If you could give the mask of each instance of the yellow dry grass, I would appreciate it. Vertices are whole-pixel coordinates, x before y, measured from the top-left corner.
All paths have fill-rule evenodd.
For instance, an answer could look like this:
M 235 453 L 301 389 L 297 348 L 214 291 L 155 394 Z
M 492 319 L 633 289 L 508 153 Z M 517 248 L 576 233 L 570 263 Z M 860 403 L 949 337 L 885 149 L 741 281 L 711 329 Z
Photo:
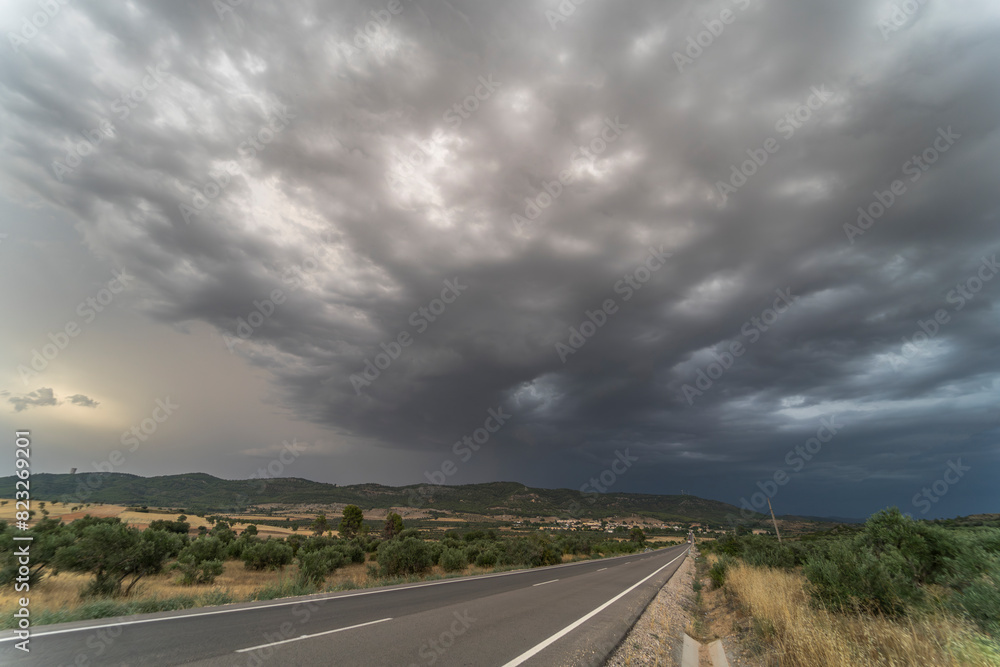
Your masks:
M 800 574 L 735 564 L 727 571 L 725 589 L 738 605 L 754 618 L 761 638 L 774 649 L 777 666 L 840 667 L 907 667 L 911 666 L 958 667 L 996 667 L 1000 662 L 1000 651 L 993 652 L 982 636 L 956 619 L 942 614 L 896 620 L 881 617 L 835 614 L 810 607 L 805 578 Z
M 62 517 L 64 522 L 70 522 L 76 518 L 80 518 L 89 513 L 93 516 L 116 516 L 126 509 L 119 505 L 102 505 L 92 504 L 88 507 L 85 503 L 77 504 L 64 504 L 60 502 L 31 500 L 30 507 L 36 513 L 31 521 L 36 521 L 42 518 L 42 509 L 48 510 L 50 518 Z M 15 512 L 22 508 L 17 508 L 15 499 L 0 498 L 0 519 L 10 522 L 15 519 Z M 75 512 L 72 508 L 78 508 Z
M 144 598 L 157 597 L 162 599 L 183 595 L 201 595 L 216 591 L 225 592 L 235 601 L 251 599 L 256 590 L 278 585 L 282 580 L 291 581 L 297 576 L 297 565 L 287 566 L 283 571 L 256 571 L 246 570 L 241 562 L 232 560 L 224 562 L 224 570 L 212 585 L 184 586 L 176 583 L 177 573 L 167 572 L 143 578 L 136 587 L 133 597 Z M 55 575 L 48 574 L 37 584 L 32 587 L 30 593 L 31 607 L 33 612 L 66 610 L 76 609 L 87 601 L 80 598 L 80 590 L 94 577 L 88 574 L 61 572 Z M 347 584 L 357 587 L 364 587 L 368 580 L 365 564 L 352 564 L 339 569 L 326 579 L 326 586 L 331 587 L 342 584 Z M 0 610 L 13 610 L 23 593 L 16 593 L 12 587 L 0 588 Z

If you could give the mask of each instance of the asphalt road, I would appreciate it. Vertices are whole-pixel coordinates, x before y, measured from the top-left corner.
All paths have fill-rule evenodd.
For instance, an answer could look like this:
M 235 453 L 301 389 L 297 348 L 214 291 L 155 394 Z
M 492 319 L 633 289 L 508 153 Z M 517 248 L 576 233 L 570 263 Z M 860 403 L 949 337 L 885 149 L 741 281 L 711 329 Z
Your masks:
M 219 607 L 35 627 L 28 654 L 15 649 L 11 631 L 0 634 L 0 665 L 197 665 L 201 666 L 314 665 L 497 665 L 601 665 L 653 597 L 683 561 L 687 544 L 647 553 L 507 573 Z

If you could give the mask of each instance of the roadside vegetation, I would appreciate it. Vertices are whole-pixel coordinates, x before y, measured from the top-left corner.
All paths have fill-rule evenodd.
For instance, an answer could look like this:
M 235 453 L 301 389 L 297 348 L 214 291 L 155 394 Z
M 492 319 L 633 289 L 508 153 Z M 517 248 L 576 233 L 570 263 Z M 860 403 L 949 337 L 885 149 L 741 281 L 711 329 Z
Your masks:
M 892 507 L 873 515 L 863 526 L 843 529 L 783 543 L 768 535 L 730 535 L 701 545 L 701 550 L 712 553 L 714 562 L 707 573 L 714 589 L 721 588 L 731 605 L 750 617 L 754 639 L 771 664 L 827 667 L 882 665 L 1000 665 L 1000 529 L 991 527 L 957 527 L 916 521 Z
M 0 520 L 0 626 L 12 627 L 12 612 L 21 593 L 15 587 L 26 579 L 30 587 L 32 622 L 39 624 L 257 600 L 548 565 L 577 560 L 633 553 L 646 547 L 646 537 L 638 527 L 618 541 L 606 533 L 538 531 L 524 535 L 502 534 L 494 529 L 448 530 L 441 539 L 429 540 L 416 529 L 405 527 L 399 514 L 389 513 L 380 531 L 371 531 L 357 505 L 344 508 L 335 537 L 330 520 L 319 514 L 310 526 L 312 534 L 296 533 L 283 538 L 261 537 L 253 523 L 238 533 L 229 522 L 217 518 L 211 528 L 192 531 L 185 514 L 172 521 L 156 520 L 143 531 L 122 522 L 119 517 L 83 517 L 68 524 L 48 516 L 32 526 L 31 566 L 22 572 L 13 551 L 15 529 Z

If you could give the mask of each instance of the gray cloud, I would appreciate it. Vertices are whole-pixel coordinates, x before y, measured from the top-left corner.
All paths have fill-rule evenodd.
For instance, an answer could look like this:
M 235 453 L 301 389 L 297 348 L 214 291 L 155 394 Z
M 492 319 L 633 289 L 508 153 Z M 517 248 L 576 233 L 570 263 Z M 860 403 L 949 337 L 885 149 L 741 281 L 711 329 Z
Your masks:
M 95 408 L 100 404 L 98 402 L 91 398 L 81 394 L 77 394 L 67 397 L 67 398 L 72 404 L 84 407 Z
M 52 389 L 43 387 L 35 391 L 19 396 L 13 396 L 7 400 L 14 405 L 14 412 L 21 412 L 32 407 L 54 406 L 58 404 Z
M 245 4 L 221 16 L 205 3 L 149 2 L 127 13 L 100 3 L 74 3 L 0 66 L 0 112 L 6 133 L 3 172 L 13 199 L 59 208 L 71 215 L 89 254 L 134 273 L 141 286 L 132 309 L 170 327 L 204 322 L 225 335 L 236 355 L 268 374 L 276 402 L 298 418 L 375 447 L 453 459 L 452 444 L 482 424 L 487 409 L 503 405 L 517 426 L 503 430 L 450 482 L 507 478 L 549 486 L 580 486 L 626 445 L 644 461 L 619 489 L 675 493 L 680 488 L 731 501 L 751 496 L 819 426 L 819 418 L 835 415 L 845 427 L 783 487 L 776 503 L 787 511 L 845 514 L 908 501 L 951 457 L 962 455 L 996 479 L 997 281 L 982 280 L 998 248 L 995 187 L 1000 93 L 992 83 L 1000 50 L 1000 16 L 991 2 L 970 3 L 961 13 L 931 3 L 897 31 L 879 29 L 887 10 L 859 1 L 781 5 L 748 2 L 584 4 L 553 29 L 546 15 L 558 2 L 511 7 L 496 2 L 402 3 L 402 11 L 368 40 L 356 37 L 379 7 L 361 3 Z M 616 310 L 564 363 L 557 350 L 610 298 Z M 988 485 L 969 476 L 963 509 L 978 509 Z M 698 35 L 728 7 L 737 18 L 711 39 Z M 468 287 L 434 316 L 446 279 Z M 652 246 L 672 254 L 656 271 L 640 272 Z M 351 382 L 369 363 L 385 366 L 359 393 Z M 707 43 L 681 72 L 675 54 L 688 54 L 689 37 Z M 857 213 L 891 197 L 894 202 L 869 224 Z M 770 313 L 780 289 L 798 298 L 783 313 Z M 948 317 L 925 342 L 920 334 L 942 309 Z M 545 209 L 525 225 L 511 221 L 532 211 L 526 199 Z M 615 118 L 625 128 L 612 140 L 600 133 Z M 401 332 L 413 340 L 391 359 Z M 745 350 L 723 368 L 733 343 Z M 217 456 L 246 446 L 222 442 Z M 80 150 L 86 133 L 100 142 Z

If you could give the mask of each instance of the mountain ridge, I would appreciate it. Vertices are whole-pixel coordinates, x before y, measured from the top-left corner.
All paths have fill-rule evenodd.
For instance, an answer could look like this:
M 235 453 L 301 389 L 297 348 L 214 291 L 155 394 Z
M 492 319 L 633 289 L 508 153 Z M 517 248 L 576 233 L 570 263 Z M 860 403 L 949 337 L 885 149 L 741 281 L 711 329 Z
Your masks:
M 53 473 L 36 473 L 31 476 L 32 498 L 83 504 L 95 502 L 162 507 L 182 507 L 193 511 L 232 512 L 266 504 L 355 504 L 367 510 L 406 506 L 433 511 L 489 515 L 500 514 L 519 517 L 554 516 L 561 518 L 595 519 L 634 514 L 667 521 L 709 523 L 721 526 L 740 516 L 740 509 L 732 504 L 690 495 L 623 493 L 583 493 L 570 489 L 547 489 L 530 487 L 521 483 L 504 481 L 457 485 L 418 484 L 399 486 L 365 483 L 345 486 L 292 477 L 228 480 L 200 472 L 148 477 L 128 473 L 96 472 L 75 474 Z M 0 477 L 0 496 L 13 498 L 16 476 Z M 782 519 L 816 521 L 812 518 L 786 516 Z M 767 517 L 757 513 L 751 521 L 762 521 Z

